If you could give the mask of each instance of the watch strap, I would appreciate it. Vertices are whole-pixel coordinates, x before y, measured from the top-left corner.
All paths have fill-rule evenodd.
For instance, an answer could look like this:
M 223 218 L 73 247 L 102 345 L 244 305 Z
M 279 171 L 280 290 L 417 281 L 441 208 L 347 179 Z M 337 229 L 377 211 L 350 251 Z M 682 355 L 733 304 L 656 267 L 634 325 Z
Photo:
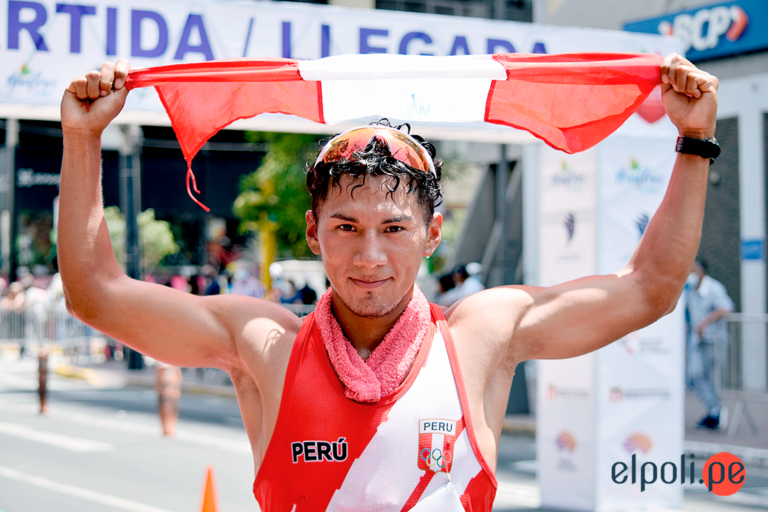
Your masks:
M 676 152 L 686 154 L 690 154 L 699 156 L 710 159 L 710 163 L 714 163 L 715 159 L 720 155 L 721 151 L 719 144 L 715 138 L 707 139 L 699 139 L 683 136 L 679 136 L 676 145 Z

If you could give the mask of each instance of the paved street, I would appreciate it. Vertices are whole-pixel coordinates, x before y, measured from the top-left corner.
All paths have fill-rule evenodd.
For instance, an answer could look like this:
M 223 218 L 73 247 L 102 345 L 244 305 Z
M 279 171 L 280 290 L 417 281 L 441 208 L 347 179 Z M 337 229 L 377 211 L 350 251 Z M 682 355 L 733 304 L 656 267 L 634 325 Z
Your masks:
M 249 448 L 235 400 L 231 398 L 186 393 L 182 401 L 178 436 L 163 439 L 155 411 L 156 399 L 154 391 L 145 387 L 126 386 L 94 388 L 87 381 L 51 375 L 50 414 L 43 416 L 37 414 L 36 361 L 0 360 L 0 512 L 92 512 L 100 511 L 175 512 L 199 510 L 205 467 L 212 464 L 215 469 L 222 512 L 258 510 L 251 491 L 254 474 Z M 535 446 L 532 437 L 504 435 L 500 451 L 498 476 L 500 482 L 495 511 L 538 510 L 540 501 L 536 478 Z M 683 510 L 709 512 L 768 509 L 768 469 L 749 467 L 747 483 L 742 490 L 731 498 L 714 497 L 697 486 L 687 491 Z

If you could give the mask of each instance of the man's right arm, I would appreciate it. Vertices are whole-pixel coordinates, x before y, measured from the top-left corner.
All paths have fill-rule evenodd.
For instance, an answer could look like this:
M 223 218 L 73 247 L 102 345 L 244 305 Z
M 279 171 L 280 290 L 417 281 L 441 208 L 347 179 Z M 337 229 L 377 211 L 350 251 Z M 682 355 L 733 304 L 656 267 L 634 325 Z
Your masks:
M 241 367 L 240 343 L 246 337 L 250 343 L 266 339 L 272 331 L 292 331 L 299 320 L 285 309 L 265 301 L 239 296 L 198 297 L 162 286 L 135 280 L 125 275 L 115 260 L 103 211 L 101 188 L 101 133 L 123 107 L 127 93 L 124 84 L 129 68 L 127 61 L 118 61 L 117 65 L 105 64 L 101 70 L 75 79 L 64 94 L 62 102 L 62 124 L 64 140 L 58 235 L 58 256 L 68 310 L 77 317 L 98 330 L 156 359 L 179 366 Z

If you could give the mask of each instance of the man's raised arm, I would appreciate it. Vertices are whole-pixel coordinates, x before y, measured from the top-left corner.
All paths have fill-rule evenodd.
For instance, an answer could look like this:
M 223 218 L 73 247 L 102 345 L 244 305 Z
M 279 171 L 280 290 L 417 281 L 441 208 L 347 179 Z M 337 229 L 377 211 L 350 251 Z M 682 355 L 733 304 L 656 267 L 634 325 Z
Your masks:
M 120 60 L 116 65 L 107 62 L 100 70 L 74 79 L 64 94 L 61 108 L 64 143 L 59 216 L 58 257 L 68 309 L 77 317 L 97 329 L 156 359 L 180 366 L 205 366 L 229 368 L 240 365 L 238 341 L 250 319 L 269 316 L 277 323 L 251 329 L 250 336 L 259 338 L 259 330 L 291 325 L 297 321 L 288 311 L 264 301 L 235 296 L 198 297 L 162 286 L 134 280 L 125 275 L 115 260 L 103 211 L 101 184 L 101 133 L 123 107 L 128 92 L 124 85 L 129 69 L 128 62 Z
M 664 199 L 645 232 L 634 254 L 625 269 L 613 275 L 587 277 L 548 288 L 522 287 L 503 287 L 486 291 L 457 305 L 454 315 L 467 318 L 478 312 L 487 320 L 493 317 L 493 337 L 499 341 L 504 354 L 516 362 L 529 359 L 554 359 L 574 357 L 595 350 L 655 321 L 675 307 L 698 249 L 706 194 L 709 159 L 689 154 L 679 154 L 677 161 Z M 672 54 L 666 58 L 661 68 L 663 100 L 667 113 L 681 135 L 699 139 L 714 137 L 717 103 L 718 79 L 698 69 L 679 55 Z

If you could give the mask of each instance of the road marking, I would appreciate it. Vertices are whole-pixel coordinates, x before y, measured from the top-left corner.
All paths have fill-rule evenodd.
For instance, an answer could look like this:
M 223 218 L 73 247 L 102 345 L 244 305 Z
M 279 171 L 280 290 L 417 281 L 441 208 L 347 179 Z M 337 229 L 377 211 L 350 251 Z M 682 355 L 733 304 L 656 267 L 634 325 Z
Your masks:
M 134 512 L 172 512 L 168 510 L 155 507 L 141 503 L 112 496 L 87 489 L 58 483 L 44 478 L 23 473 L 6 467 L 0 466 L 0 475 L 25 483 L 37 486 L 46 489 L 104 504 L 112 507 L 116 507 Z
M 126 421 L 106 418 L 52 408 L 49 407 L 48 415 L 54 418 L 73 422 L 95 427 L 99 427 L 155 437 L 159 436 L 160 428 Z M 177 430 L 175 437 L 179 440 L 200 445 L 213 447 L 236 453 L 252 453 L 249 441 L 242 441 L 181 430 Z M 35 406 L 0 400 L 0 404 L 9 409 L 37 414 L 38 410 Z
M 114 445 L 97 441 L 35 430 L 23 425 L 7 423 L 0 423 L 0 433 L 28 440 L 46 444 L 74 452 L 85 452 L 108 451 L 114 450 Z

